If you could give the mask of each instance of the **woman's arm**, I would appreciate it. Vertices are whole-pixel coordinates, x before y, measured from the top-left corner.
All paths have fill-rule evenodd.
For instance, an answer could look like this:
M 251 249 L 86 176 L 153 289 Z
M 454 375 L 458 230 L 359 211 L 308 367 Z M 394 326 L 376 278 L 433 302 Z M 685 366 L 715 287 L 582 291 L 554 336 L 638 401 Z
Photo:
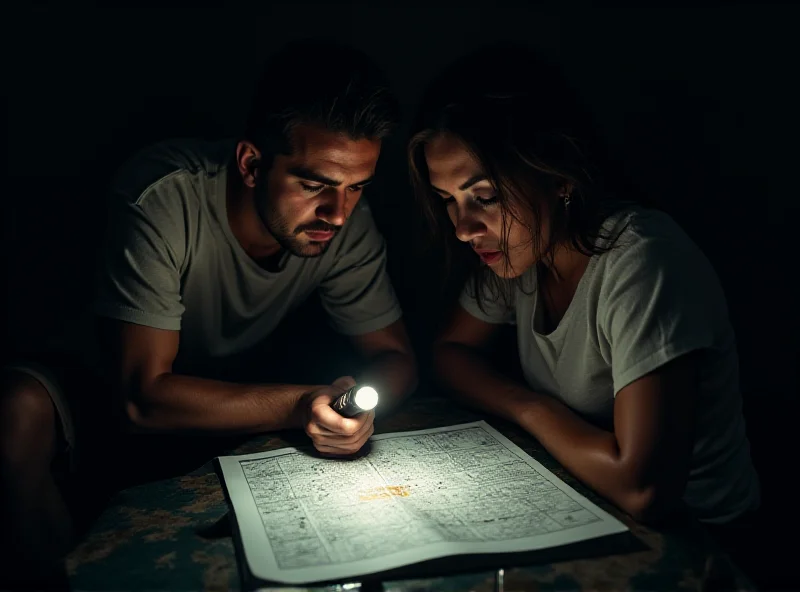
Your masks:
M 692 417 L 696 378 L 696 363 L 694 355 L 682 356 L 621 389 L 616 398 L 614 412 L 614 432 L 608 432 L 594 426 L 551 397 L 536 393 L 495 372 L 477 349 L 488 340 L 497 326 L 481 321 L 460 308 L 436 345 L 435 360 L 438 376 L 457 400 L 517 423 L 536 438 L 565 468 L 590 487 L 638 520 L 653 520 L 668 513 L 679 501 L 686 483 L 692 439 Z
M 534 394 L 520 409 L 519 424 L 536 438 L 568 471 L 636 519 L 642 521 L 656 521 L 670 514 L 679 504 L 687 481 L 693 438 L 693 411 L 696 388 L 696 356 L 689 354 L 676 359 L 621 389 L 616 397 L 614 407 L 614 432 L 608 432 L 594 426 L 581 418 L 565 405 L 549 396 Z
M 489 323 L 475 317 L 459 305 L 445 330 L 434 345 L 434 361 L 436 374 L 439 380 L 451 393 L 452 397 L 463 403 L 517 423 L 520 406 L 532 397 L 532 393 L 493 369 L 481 350 L 499 330 L 500 325 Z

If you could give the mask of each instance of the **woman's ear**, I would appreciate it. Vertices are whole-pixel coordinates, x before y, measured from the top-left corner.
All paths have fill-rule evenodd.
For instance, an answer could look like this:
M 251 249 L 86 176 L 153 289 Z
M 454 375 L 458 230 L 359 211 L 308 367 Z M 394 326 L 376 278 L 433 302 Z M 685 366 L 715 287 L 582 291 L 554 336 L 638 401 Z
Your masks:
M 560 185 L 558 193 L 559 198 L 567 200 L 571 198 L 574 188 L 574 184 L 570 182 L 565 182 Z

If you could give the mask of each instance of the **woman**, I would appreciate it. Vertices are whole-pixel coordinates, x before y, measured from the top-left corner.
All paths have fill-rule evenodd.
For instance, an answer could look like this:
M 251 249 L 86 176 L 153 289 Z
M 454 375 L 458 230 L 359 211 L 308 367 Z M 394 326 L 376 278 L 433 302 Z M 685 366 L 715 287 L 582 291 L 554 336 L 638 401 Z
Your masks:
M 533 436 L 572 474 L 637 520 L 660 520 L 682 506 L 707 523 L 720 525 L 741 519 L 759 506 L 760 490 L 744 431 L 734 335 L 728 319 L 724 295 L 711 264 L 668 215 L 616 200 L 590 164 L 584 143 L 578 140 L 582 122 L 558 79 L 520 48 L 495 48 L 461 59 L 436 81 L 425 95 L 409 146 L 411 174 L 416 193 L 431 222 L 451 224 L 458 240 L 471 246 L 478 266 L 462 293 L 452 318 L 435 344 L 437 376 L 458 400 L 518 424 Z M 494 372 L 480 351 L 504 323 L 515 324 L 524 385 Z

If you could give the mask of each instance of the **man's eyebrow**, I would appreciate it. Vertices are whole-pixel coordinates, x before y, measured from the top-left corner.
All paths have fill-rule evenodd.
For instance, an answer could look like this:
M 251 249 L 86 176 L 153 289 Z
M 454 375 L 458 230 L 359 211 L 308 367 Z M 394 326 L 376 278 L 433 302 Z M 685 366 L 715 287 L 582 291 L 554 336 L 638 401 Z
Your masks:
M 311 181 L 329 186 L 336 187 L 341 186 L 341 181 L 338 181 L 325 176 L 305 167 L 299 166 L 297 167 L 290 167 L 287 172 L 292 175 L 305 180 Z
M 332 187 L 338 187 L 343 183 L 341 182 L 318 173 L 306 167 L 299 166 L 289 168 L 287 172 L 292 175 L 299 178 Z M 350 187 L 363 186 L 368 184 L 373 181 L 373 176 L 370 177 L 361 181 L 351 184 Z
M 483 173 L 478 173 L 469 178 L 468 180 L 461 184 L 458 188 L 460 191 L 464 191 L 472 186 L 477 183 L 488 179 L 487 175 Z M 430 188 L 437 192 L 446 194 L 447 192 L 431 184 Z
M 350 187 L 362 187 L 367 185 L 373 182 L 374 176 L 370 176 L 370 177 L 356 183 L 350 185 Z

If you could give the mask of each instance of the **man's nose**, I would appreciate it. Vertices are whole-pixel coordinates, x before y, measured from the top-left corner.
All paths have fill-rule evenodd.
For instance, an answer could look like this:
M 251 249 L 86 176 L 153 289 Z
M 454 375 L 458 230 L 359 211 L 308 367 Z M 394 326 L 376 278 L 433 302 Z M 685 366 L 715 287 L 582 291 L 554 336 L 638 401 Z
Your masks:
M 347 196 L 345 190 L 339 190 L 335 188 L 331 188 L 323 193 L 322 198 L 315 212 L 318 219 L 320 219 L 334 226 L 341 226 L 345 223 L 347 216 Z

